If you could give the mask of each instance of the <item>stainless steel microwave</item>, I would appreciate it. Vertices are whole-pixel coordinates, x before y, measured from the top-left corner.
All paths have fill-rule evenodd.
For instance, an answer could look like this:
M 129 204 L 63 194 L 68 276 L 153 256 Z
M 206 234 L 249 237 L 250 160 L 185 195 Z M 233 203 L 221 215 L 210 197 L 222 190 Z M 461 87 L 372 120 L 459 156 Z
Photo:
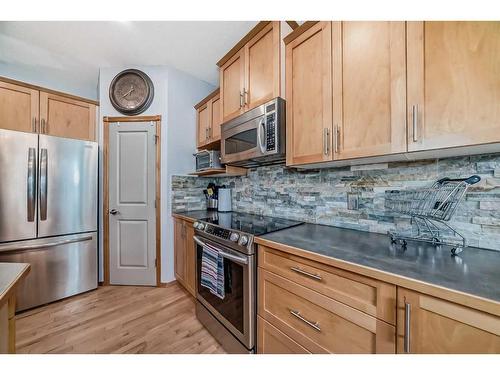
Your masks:
M 196 161 L 196 172 L 203 171 L 209 169 L 214 169 L 221 168 L 220 157 L 220 152 L 215 150 L 203 150 L 194 154 Z
M 227 164 L 248 167 L 273 164 L 284 162 L 286 149 L 285 141 L 286 135 L 285 112 L 285 100 L 278 97 L 251 110 L 230 121 L 223 124 L 221 130 L 221 160 L 223 164 Z

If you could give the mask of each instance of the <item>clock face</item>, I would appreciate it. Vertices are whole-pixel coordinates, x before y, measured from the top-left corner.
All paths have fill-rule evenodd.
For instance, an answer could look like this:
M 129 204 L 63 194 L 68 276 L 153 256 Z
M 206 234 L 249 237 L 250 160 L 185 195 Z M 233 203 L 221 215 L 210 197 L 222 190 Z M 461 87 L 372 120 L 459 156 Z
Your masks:
M 154 88 L 151 80 L 144 72 L 134 69 L 129 69 L 123 71 L 116 76 L 111 83 L 109 91 L 109 94 L 112 105 L 120 112 L 127 115 L 136 115 L 145 111 L 151 104 L 154 94 Z

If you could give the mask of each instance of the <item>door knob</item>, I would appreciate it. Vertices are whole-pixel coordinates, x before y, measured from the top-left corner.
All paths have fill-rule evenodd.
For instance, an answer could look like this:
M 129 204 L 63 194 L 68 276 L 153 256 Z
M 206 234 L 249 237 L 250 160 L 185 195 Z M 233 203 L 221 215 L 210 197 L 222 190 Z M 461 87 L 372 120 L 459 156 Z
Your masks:
M 109 212 L 110 214 L 115 215 L 118 213 L 120 213 L 115 209 L 111 209 Z

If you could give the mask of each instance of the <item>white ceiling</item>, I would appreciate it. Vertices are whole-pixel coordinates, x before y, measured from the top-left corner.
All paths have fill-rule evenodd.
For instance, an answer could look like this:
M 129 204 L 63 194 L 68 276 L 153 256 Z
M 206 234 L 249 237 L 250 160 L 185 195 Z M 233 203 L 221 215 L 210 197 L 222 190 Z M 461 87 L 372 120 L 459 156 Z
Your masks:
M 92 21 L 90 22 L 0 22 L 0 63 L 31 67 L 42 70 L 46 68 L 52 70 L 56 69 L 66 73 L 78 75 L 79 80 L 93 82 L 97 88 L 98 72 L 100 67 L 136 65 L 169 65 L 214 85 L 218 85 L 218 75 L 216 62 L 257 23 L 252 21 L 176 21 L 150 22 L 110 21 L 102 22 Z

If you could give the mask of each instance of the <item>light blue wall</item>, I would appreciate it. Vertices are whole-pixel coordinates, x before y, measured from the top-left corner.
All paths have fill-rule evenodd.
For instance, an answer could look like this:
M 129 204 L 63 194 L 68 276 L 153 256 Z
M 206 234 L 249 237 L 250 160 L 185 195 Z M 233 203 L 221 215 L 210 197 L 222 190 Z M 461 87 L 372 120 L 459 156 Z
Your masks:
M 148 74 L 154 84 L 155 96 L 151 106 L 142 115 L 162 115 L 161 141 L 161 250 L 162 282 L 168 282 L 174 280 L 173 255 L 173 221 L 171 217 L 171 187 L 171 178 L 173 174 L 186 174 L 194 170 L 194 159 L 192 155 L 196 148 L 196 113 L 193 106 L 209 93 L 215 89 L 213 86 L 192 76 L 167 66 L 124 66 L 126 67 L 101 68 L 99 78 L 100 121 L 99 138 L 102 145 L 102 117 L 107 116 L 123 116 L 111 106 L 108 94 L 109 85 L 114 76 L 124 69 L 133 68 L 139 69 Z M 100 176 L 100 190 L 102 193 L 102 176 Z M 100 281 L 102 278 L 102 265 L 100 270 Z M 100 251 L 100 258 L 102 263 L 102 251 Z M 102 249 L 102 235 L 100 247 Z M 100 230 L 102 234 L 102 222 Z
M 82 78 L 77 72 L 72 73 L 54 68 L 35 66 L 20 64 L 11 64 L 0 61 L 0 76 L 9 78 L 63 92 L 83 97 L 90 99 L 97 100 L 98 94 L 98 72 L 96 72 L 95 79 Z

